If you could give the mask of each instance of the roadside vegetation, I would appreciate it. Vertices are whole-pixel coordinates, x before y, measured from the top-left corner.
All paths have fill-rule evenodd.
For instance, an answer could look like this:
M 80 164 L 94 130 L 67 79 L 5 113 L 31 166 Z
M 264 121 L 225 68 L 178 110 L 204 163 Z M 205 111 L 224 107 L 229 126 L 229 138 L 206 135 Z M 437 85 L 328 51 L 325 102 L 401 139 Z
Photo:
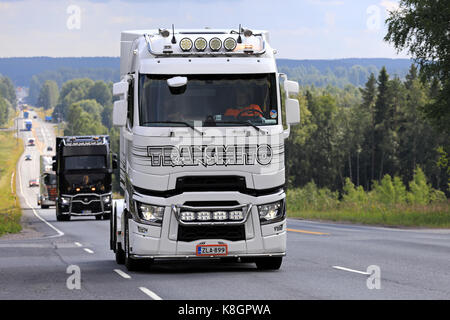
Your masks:
M 423 227 L 440 228 L 450 228 L 450 202 L 442 191 L 436 190 L 428 183 L 422 170 L 417 168 L 407 188 L 399 177 L 392 178 L 386 174 L 380 182 L 374 181 L 372 191 L 366 191 L 360 186 L 356 187 L 347 177 L 341 196 L 337 191 L 333 192 L 327 188 L 318 188 L 314 182 L 308 183 L 305 187 L 288 190 L 287 199 L 288 217 L 311 219 L 389 226 Z
M 21 140 L 18 141 L 14 136 L 14 131 L 8 132 L 0 132 L 0 236 L 7 233 L 16 233 L 21 231 L 21 226 L 20 222 L 21 216 L 21 210 L 19 200 L 16 194 L 16 185 L 15 181 L 16 177 L 16 165 L 23 151 L 23 144 Z M 11 187 L 11 180 L 13 176 L 13 182 Z

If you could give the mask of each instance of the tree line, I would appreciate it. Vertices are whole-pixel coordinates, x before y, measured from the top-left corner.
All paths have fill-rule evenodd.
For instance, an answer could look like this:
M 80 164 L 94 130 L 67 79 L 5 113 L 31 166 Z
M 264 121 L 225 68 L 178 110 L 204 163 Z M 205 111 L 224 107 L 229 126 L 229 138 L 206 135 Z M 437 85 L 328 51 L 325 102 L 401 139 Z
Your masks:
M 0 126 L 5 125 L 8 121 L 11 113 L 15 107 L 17 102 L 15 88 L 12 82 L 9 78 L 0 75 Z
M 303 87 L 298 97 L 301 107 L 301 125 L 294 127 L 293 132 L 287 143 L 287 176 L 289 187 L 301 187 L 312 181 L 320 188 L 328 188 L 342 193 L 347 178 L 357 186 L 361 186 L 366 190 L 371 190 L 375 182 L 380 181 L 387 174 L 393 177 L 400 177 L 405 185 L 412 180 L 416 169 L 421 167 L 432 186 L 448 193 L 449 173 L 448 166 L 442 165 L 450 151 L 450 140 L 448 134 L 437 129 L 431 125 L 425 115 L 425 109 L 438 95 L 439 85 L 435 80 L 430 81 L 422 78 L 416 66 L 412 65 L 403 82 L 397 76 L 391 79 L 385 68 L 382 68 L 377 78 L 371 73 L 363 88 L 348 86 L 342 89 L 334 87 L 318 88 L 311 86 Z

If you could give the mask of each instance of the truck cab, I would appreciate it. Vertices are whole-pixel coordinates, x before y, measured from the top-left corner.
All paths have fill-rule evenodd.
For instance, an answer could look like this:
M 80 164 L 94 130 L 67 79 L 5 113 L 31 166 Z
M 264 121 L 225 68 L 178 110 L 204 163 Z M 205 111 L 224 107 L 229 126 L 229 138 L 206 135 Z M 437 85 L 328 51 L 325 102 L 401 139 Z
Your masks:
M 53 157 L 52 169 L 56 172 L 57 184 L 57 192 L 56 217 L 58 221 L 69 221 L 71 216 L 95 216 L 98 220 L 102 218 L 109 219 L 111 213 L 112 191 L 112 172 L 116 165 L 114 158 L 110 151 L 110 147 L 109 136 L 66 136 L 56 138 L 56 156 Z
M 114 202 L 110 242 L 118 263 L 124 263 L 130 271 L 144 261 L 187 259 L 230 259 L 246 262 L 255 262 L 259 269 L 279 269 L 286 252 L 285 154 L 284 141 L 289 135 L 290 125 L 300 123 L 299 100 L 290 98 L 289 94 L 298 94 L 298 83 L 287 80 L 286 76 L 278 73 L 274 57 L 275 51 L 270 45 L 268 32 L 245 29 L 166 30 L 160 29 L 121 32 L 121 81 L 113 85 L 113 94 L 119 98 L 114 104 L 112 123 L 120 128 L 120 185 L 125 198 Z M 283 107 L 280 87 L 284 87 L 285 99 Z

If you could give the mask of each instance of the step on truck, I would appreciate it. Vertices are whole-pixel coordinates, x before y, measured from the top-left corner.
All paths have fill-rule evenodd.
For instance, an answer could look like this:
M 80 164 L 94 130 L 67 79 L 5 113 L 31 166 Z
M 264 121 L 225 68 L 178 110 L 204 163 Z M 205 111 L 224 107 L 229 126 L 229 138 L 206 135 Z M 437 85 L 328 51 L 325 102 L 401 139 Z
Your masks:
M 52 169 L 55 171 L 57 180 L 57 192 L 56 217 L 58 221 L 66 221 L 70 220 L 71 216 L 95 216 L 96 220 L 105 219 L 109 219 L 111 214 L 112 196 L 112 174 L 113 170 L 117 165 L 115 157 L 110 150 L 110 145 L 109 136 L 102 135 L 100 136 L 68 136 L 56 138 L 56 154 L 53 158 Z
M 255 262 L 258 269 L 279 269 L 286 251 L 285 139 L 289 136 L 290 126 L 300 122 L 299 102 L 288 95 L 298 93 L 298 82 L 287 81 L 286 75 L 278 73 L 274 56 L 276 52 L 270 45 L 268 32 L 245 29 L 229 30 L 176 30 L 170 29 L 127 31 L 121 33 L 120 82 L 114 84 L 113 93 L 117 98 L 113 110 L 113 125 L 120 127 L 120 185 L 125 198 L 113 201 L 113 217 L 110 221 L 110 247 L 115 252 L 117 264 L 124 263 L 129 271 L 156 260 L 224 259 L 241 262 Z

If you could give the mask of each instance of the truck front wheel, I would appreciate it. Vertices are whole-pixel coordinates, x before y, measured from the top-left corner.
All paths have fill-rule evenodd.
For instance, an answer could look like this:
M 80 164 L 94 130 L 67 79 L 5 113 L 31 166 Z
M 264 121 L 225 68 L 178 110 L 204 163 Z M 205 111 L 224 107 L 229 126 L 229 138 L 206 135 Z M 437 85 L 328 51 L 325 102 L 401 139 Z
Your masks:
M 60 210 L 59 205 L 57 205 L 56 210 L 56 217 L 57 221 L 69 221 L 71 217 L 70 217 L 69 213 L 68 215 L 64 215 L 60 213 Z
M 277 270 L 281 267 L 282 261 L 282 257 L 271 257 L 267 258 L 261 258 L 255 261 L 256 263 L 257 269 L 262 270 Z
M 141 261 L 134 259 L 130 256 L 129 237 L 129 228 L 128 224 L 129 218 L 128 216 L 125 217 L 124 236 L 124 251 L 125 249 L 124 256 L 124 264 L 128 271 L 135 271 L 139 270 L 142 265 L 142 261 Z

